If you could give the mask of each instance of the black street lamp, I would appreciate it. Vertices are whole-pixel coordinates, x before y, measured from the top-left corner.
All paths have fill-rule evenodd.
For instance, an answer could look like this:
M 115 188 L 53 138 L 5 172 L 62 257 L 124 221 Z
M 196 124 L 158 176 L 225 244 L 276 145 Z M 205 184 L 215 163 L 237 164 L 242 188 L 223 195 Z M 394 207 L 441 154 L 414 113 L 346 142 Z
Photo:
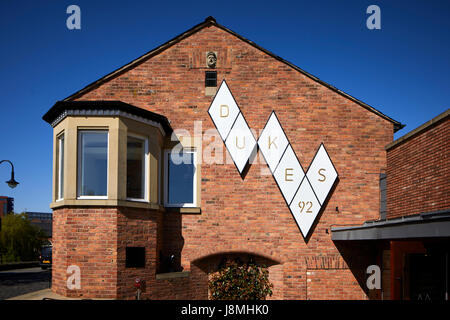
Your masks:
M 6 182 L 10 188 L 14 188 L 20 183 L 16 181 L 15 182 L 14 175 L 14 167 L 11 161 L 7 160 L 1 160 L 0 163 L 6 162 L 10 163 L 10 164 L 12 168 L 11 174 L 11 178 L 8 182 L 7 180 Z

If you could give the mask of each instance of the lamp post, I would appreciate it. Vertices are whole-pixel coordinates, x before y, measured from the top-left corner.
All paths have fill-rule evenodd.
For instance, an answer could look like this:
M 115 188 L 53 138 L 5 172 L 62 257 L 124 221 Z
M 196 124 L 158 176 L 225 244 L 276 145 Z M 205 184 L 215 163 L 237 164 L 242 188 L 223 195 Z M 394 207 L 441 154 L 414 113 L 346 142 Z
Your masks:
M 11 178 L 8 182 L 7 180 L 6 182 L 10 188 L 14 188 L 20 183 L 16 181 L 15 182 L 14 175 L 14 167 L 11 161 L 7 160 L 1 160 L 0 163 L 6 162 L 10 163 L 12 169 L 11 174 Z

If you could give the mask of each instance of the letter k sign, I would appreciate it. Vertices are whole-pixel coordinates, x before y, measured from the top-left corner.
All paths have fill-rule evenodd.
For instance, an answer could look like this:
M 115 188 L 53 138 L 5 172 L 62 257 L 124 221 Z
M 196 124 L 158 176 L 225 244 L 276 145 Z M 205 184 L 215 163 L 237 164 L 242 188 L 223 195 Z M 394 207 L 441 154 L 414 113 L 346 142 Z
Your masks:
M 208 111 L 212 120 L 223 140 L 238 170 L 241 175 L 249 160 L 256 152 L 258 146 L 304 238 L 308 235 L 338 177 L 337 172 L 323 144 L 318 149 L 306 173 L 302 167 L 274 111 L 271 114 L 257 142 L 224 79 Z

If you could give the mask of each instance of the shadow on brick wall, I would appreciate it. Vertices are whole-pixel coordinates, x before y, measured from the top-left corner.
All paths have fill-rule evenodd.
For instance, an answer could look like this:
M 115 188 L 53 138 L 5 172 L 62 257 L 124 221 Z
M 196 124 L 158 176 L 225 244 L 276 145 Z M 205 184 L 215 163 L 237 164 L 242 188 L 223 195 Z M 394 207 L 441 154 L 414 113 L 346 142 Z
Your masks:
M 380 262 L 378 258 L 379 254 L 379 244 L 372 241 L 334 241 L 336 247 L 350 270 L 361 288 L 370 299 L 374 299 L 373 292 L 369 292 L 366 283 L 368 276 L 366 272 L 367 268 L 371 265 L 379 265 Z

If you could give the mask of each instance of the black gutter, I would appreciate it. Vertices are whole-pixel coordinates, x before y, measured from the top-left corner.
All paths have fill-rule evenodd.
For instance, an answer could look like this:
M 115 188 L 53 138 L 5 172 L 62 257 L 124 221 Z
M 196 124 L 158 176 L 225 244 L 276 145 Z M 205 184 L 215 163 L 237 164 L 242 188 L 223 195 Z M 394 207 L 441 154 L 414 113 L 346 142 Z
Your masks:
M 99 100 L 93 101 L 57 101 L 47 112 L 42 118 L 42 119 L 51 125 L 63 112 L 68 111 L 84 110 L 93 111 L 119 111 L 154 121 L 160 124 L 164 130 L 166 134 L 171 134 L 172 129 L 168 120 L 165 116 L 153 112 L 139 107 L 116 100 L 112 101 Z
M 331 228 L 333 241 L 352 240 L 378 240 L 401 239 L 426 238 L 443 237 L 450 237 L 450 209 L 438 211 L 428 212 L 404 217 L 385 220 L 369 221 L 360 226 L 338 227 Z

